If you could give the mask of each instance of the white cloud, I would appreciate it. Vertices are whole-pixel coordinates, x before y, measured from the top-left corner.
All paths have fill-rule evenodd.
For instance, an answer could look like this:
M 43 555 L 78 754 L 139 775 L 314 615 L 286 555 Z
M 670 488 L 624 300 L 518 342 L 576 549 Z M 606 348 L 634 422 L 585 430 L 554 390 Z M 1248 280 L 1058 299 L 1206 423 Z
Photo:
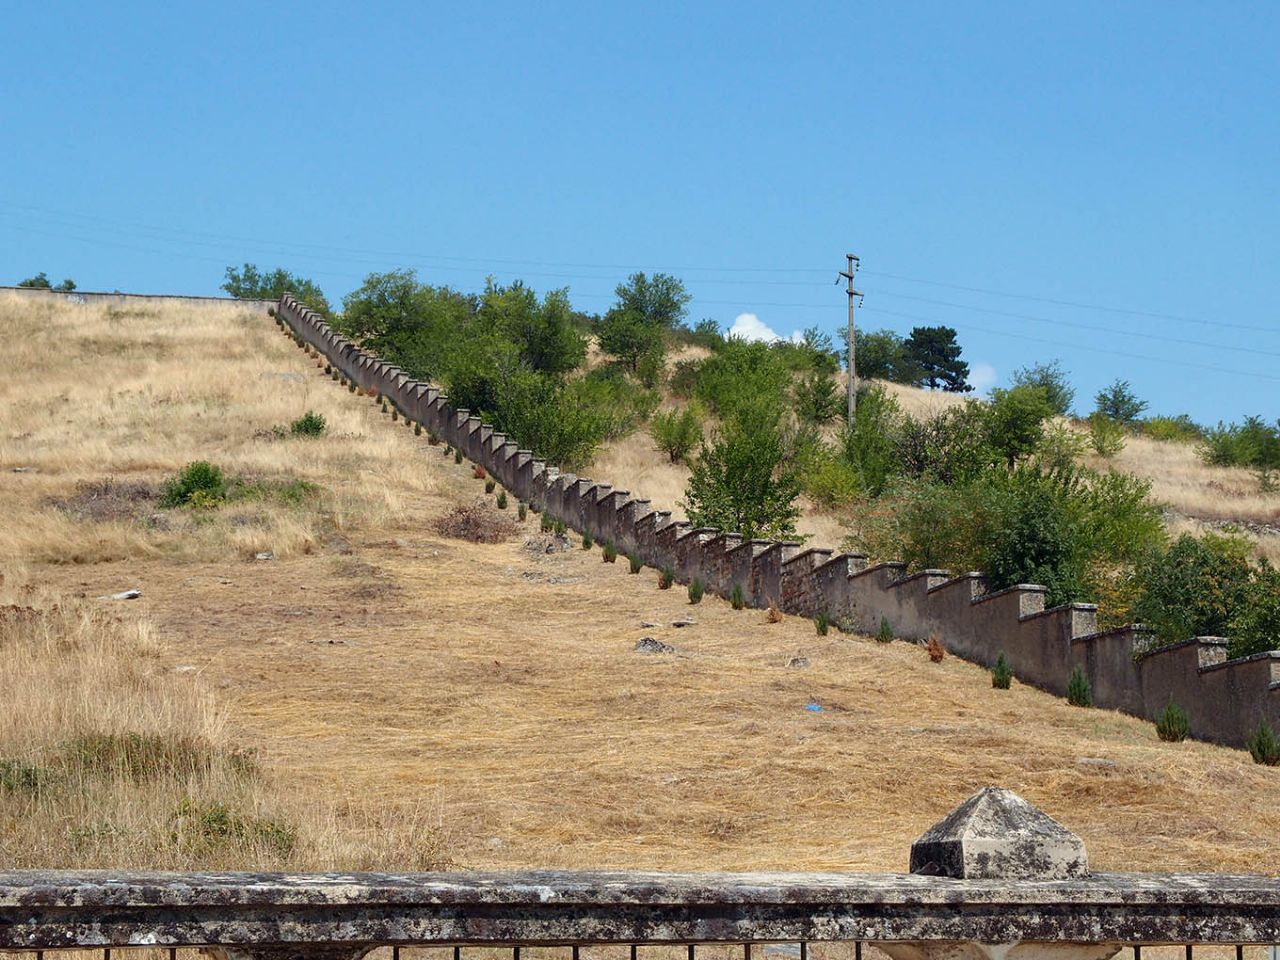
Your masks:
M 779 339 L 777 334 L 754 314 L 750 313 L 742 313 L 736 317 L 728 332 L 728 336 L 749 341 L 773 342 Z
M 783 338 L 753 313 L 742 313 L 736 317 L 728 332 L 727 336 L 751 342 L 755 341 L 771 343 L 786 339 L 794 343 L 803 342 L 803 333 L 799 331 L 792 332 L 789 337 Z
M 977 393 L 985 393 L 998 382 L 998 375 L 994 367 L 990 363 L 981 362 L 973 365 L 970 370 L 968 381 Z

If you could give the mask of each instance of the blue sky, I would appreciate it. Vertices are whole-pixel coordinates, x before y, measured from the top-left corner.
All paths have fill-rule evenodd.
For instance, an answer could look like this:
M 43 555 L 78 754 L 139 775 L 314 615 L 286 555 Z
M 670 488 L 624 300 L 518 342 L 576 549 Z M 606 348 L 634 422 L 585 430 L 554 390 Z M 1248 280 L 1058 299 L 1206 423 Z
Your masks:
M 1078 388 L 1077 406 L 1086 413 L 1098 388 L 1122 376 L 1160 413 L 1188 412 L 1201 421 L 1280 415 L 1280 317 L 1274 293 L 1280 256 L 1280 5 L 1231 3 L 557 4 L 50 4 L 9 6 L 0 69 L 0 281 L 11 283 L 41 270 L 89 289 L 216 294 L 225 265 L 248 260 L 313 276 L 336 302 L 369 271 L 414 265 L 425 280 L 474 290 L 488 274 L 545 289 L 566 285 L 579 308 L 605 310 L 615 284 L 633 269 L 673 271 L 693 292 L 692 319 L 712 316 L 728 328 L 743 313 L 783 336 L 813 324 L 833 331 L 844 321 L 844 295 L 833 282 L 847 250 L 862 256 L 860 324 L 905 332 L 918 323 L 950 323 L 984 383 L 1004 383 L 1017 366 L 1059 357 Z

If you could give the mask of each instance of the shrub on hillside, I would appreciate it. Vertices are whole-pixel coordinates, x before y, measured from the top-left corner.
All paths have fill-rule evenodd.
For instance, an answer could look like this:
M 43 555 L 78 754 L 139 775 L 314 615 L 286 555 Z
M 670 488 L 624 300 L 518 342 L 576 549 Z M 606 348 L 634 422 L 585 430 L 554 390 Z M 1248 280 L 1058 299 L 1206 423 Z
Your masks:
M 974 480 L 1001 462 L 1004 456 L 992 443 L 989 433 L 989 410 L 986 405 L 971 400 L 924 419 L 903 417 L 898 433 L 897 454 L 903 471 L 907 476 L 933 480 L 949 486 L 964 484 Z
M 882 386 L 872 386 L 859 390 L 854 422 L 846 424 L 840 439 L 843 457 L 857 475 L 860 488 L 870 496 L 877 497 L 883 492 L 892 478 L 903 471 L 897 448 L 897 442 L 903 418 L 899 404 Z
M 992 685 L 994 689 L 1010 690 L 1013 673 L 1003 652 L 1001 651 L 992 670 Z
M 841 419 L 845 411 L 845 398 L 834 378 L 827 372 L 815 370 L 803 375 L 792 387 L 792 404 L 797 416 L 802 423 L 819 426 Z
M 1061 421 L 1054 421 L 1045 425 L 1042 437 L 1034 452 L 1037 463 L 1049 470 L 1069 470 L 1075 467 L 1088 451 L 1091 442 L 1087 436 L 1069 427 Z
M 788 459 L 787 444 L 775 410 L 768 404 L 756 406 L 744 404 L 738 408 L 709 441 L 704 441 L 687 486 L 683 505 L 691 522 L 699 526 L 717 527 L 726 532 L 737 532 L 747 539 L 767 537 L 779 538 L 793 535 L 799 510 L 795 503 L 800 487 L 797 472 Z
M 1089 707 L 1093 706 L 1093 697 L 1090 683 L 1081 669 L 1076 666 L 1069 679 L 1067 689 L 1067 700 L 1072 706 Z
M 1023 384 L 1008 390 L 997 388 L 992 391 L 992 397 L 986 411 L 986 426 L 988 439 L 996 453 L 1003 458 L 1010 468 L 1036 450 L 1042 444 L 1045 422 L 1056 412 L 1046 390 L 1039 385 Z
M 697 405 L 691 403 L 682 410 L 672 410 L 654 414 L 651 419 L 649 429 L 658 448 L 667 455 L 672 463 L 683 462 L 702 440 L 702 417 Z
M 1199 537 L 1184 533 L 1165 551 L 1153 551 L 1141 558 L 1134 572 L 1137 595 L 1130 612 L 1131 617 L 1156 631 L 1158 645 L 1177 643 L 1195 636 L 1227 636 L 1233 618 L 1243 610 L 1251 579 L 1250 542 L 1241 538 L 1209 534 Z
M 178 507 L 188 505 L 205 506 L 215 504 L 226 498 L 227 482 L 220 468 L 206 461 L 196 461 L 188 464 L 175 476 L 165 481 L 161 490 L 161 505 L 167 507 Z
M 1089 443 L 1095 453 L 1107 460 L 1121 453 L 1125 445 L 1125 427 L 1120 423 L 1096 411 L 1088 417 Z
M 1280 571 L 1264 559 L 1255 570 L 1240 608 L 1231 619 L 1229 655 L 1233 657 L 1247 656 L 1270 650 L 1280 649 Z
M 700 578 L 694 577 L 690 582 L 687 589 L 688 599 L 691 604 L 697 604 L 701 602 L 705 591 L 704 585 Z
M 1069 415 L 1075 398 L 1075 390 L 1070 384 L 1067 372 L 1061 368 L 1060 361 L 1054 360 L 1047 363 L 1043 362 L 1020 368 L 1013 373 L 1012 380 L 1014 388 L 1027 386 L 1040 389 L 1053 414 L 1064 417 Z
M 723 418 L 746 406 L 758 407 L 769 406 L 777 413 L 781 412 L 783 398 L 791 379 L 790 373 L 776 351 L 764 342 L 751 342 L 730 338 L 722 348 L 704 361 L 699 369 L 695 395 L 713 412 Z
M 331 316 L 331 308 L 319 286 L 313 281 L 293 274 L 282 268 L 271 270 L 260 270 L 255 264 L 245 263 L 242 268 L 227 267 L 221 289 L 234 298 L 245 299 L 277 300 L 286 293 L 292 294 L 303 304 L 325 317 Z
M 1174 416 L 1153 416 L 1140 421 L 1139 428 L 1144 435 L 1158 441 L 1192 443 L 1202 440 L 1205 434 L 1204 428 L 1195 423 L 1186 413 Z
M 1171 698 L 1157 718 L 1156 723 L 1157 735 L 1161 741 L 1170 742 L 1182 742 L 1189 736 L 1189 718 L 1186 712 Z
M 290 433 L 295 436 L 316 437 L 323 435 L 327 428 L 327 422 L 323 415 L 310 411 L 308 411 L 290 423 Z
M 1280 741 L 1269 724 L 1264 720 L 1259 725 L 1249 736 L 1247 740 L 1247 746 L 1255 763 L 1270 766 L 1280 765 Z
M 1133 425 L 1149 405 L 1137 397 L 1128 381 L 1117 379 L 1107 387 L 1101 390 L 1095 395 L 1096 411 L 1107 418 L 1125 426 Z

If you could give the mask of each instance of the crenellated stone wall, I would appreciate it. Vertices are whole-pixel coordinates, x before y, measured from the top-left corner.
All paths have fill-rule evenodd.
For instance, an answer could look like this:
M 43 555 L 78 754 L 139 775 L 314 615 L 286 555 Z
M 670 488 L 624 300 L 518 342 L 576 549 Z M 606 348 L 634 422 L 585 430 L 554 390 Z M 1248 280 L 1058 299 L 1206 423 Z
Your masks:
M 919 640 L 935 635 L 952 654 L 988 667 L 1003 653 L 1019 680 L 1063 696 L 1071 672 L 1079 666 L 1091 682 L 1095 704 L 1153 720 L 1172 698 L 1188 712 L 1193 737 L 1240 747 L 1262 720 L 1280 728 L 1280 650 L 1228 662 L 1225 640 L 1201 638 L 1146 654 L 1138 653 L 1147 634 L 1139 625 L 1099 633 L 1096 605 L 1076 603 L 1045 610 L 1045 587 L 1027 584 L 987 593 L 981 573 L 928 570 L 907 576 L 903 563 L 869 564 L 866 557 L 766 540 L 745 540 L 736 533 L 692 526 L 625 490 L 560 471 L 465 410 L 452 408 L 437 388 L 417 381 L 329 328 L 322 318 L 286 295 L 276 315 L 303 342 L 316 348 L 346 379 L 386 397 L 401 413 L 487 470 L 518 499 L 657 568 L 672 567 L 680 583 L 700 578 L 708 591 L 727 598 L 738 585 L 748 606 L 762 607 L 775 602 L 783 612 L 812 617 L 822 610 L 871 634 L 886 620 L 897 638 Z

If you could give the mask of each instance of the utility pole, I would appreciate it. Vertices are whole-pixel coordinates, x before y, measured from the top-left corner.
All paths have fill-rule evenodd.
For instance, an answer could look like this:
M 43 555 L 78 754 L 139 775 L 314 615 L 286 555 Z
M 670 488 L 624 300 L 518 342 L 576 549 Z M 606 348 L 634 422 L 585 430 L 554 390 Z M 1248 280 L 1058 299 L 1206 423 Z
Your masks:
M 847 254 L 847 270 L 839 273 L 839 277 L 847 280 L 846 289 L 848 301 L 847 352 L 847 415 L 849 423 L 853 423 L 856 411 L 857 376 L 855 360 L 855 298 L 861 298 L 862 294 L 854 288 L 854 276 L 860 264 L 859 256 Z

